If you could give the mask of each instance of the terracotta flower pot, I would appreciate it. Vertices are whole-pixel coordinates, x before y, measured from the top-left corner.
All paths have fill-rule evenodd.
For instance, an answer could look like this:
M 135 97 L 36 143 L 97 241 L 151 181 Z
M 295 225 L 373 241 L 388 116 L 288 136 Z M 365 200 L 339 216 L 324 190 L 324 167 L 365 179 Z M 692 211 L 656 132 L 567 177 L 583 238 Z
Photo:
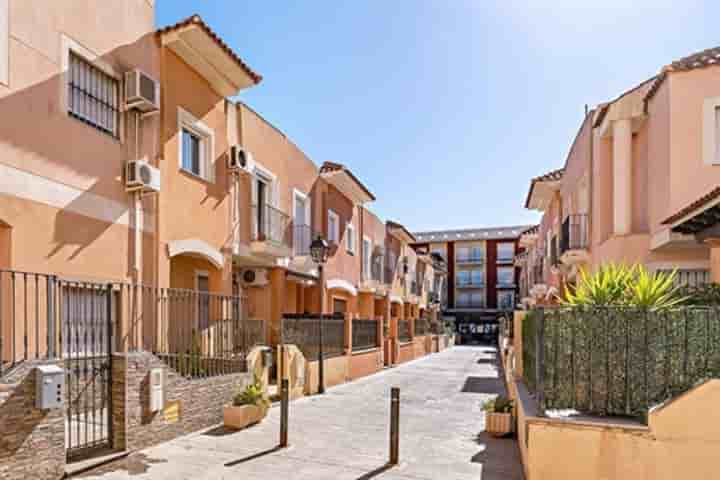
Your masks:
M 512 432 L 512 413 L 486 413 L 486 431 L 490 434 L 498 437 L 506 435 Z
M 224 423 L 224 427 L 235 429 L 242 429 L 250 425 L 260 422 L 267 414 L 268 408 L 264 406 L 250 405 L 235 406 L 231 405 L 225 405 L 223 413 Z

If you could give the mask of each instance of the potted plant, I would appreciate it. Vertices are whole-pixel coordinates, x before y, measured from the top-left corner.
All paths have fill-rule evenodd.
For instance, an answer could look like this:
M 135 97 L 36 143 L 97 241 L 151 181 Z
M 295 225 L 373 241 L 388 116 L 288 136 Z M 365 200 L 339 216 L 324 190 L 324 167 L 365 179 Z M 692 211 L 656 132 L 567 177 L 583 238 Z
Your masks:
M 223 412 L 224 424 L 225 427 L 235 429 L 241 429 L 253 424 L 260 422 L 267 414 L 270 402 L 265 395 L 263 386 L 259 377 L 255 376 L 254 382 L 246 386 L 244 390 L 235 396 L 231 405 L 226 405 Z
M 513 423 L 512 419 L 513 401 L 503 396 L 497 396 L 496 398 L 489 400 L 484 403 L 482 408 L 486 413 L 486 423 L 485 430 L 490 434 L 494 436 L 499 437 L 509 434 L 513 431 Z

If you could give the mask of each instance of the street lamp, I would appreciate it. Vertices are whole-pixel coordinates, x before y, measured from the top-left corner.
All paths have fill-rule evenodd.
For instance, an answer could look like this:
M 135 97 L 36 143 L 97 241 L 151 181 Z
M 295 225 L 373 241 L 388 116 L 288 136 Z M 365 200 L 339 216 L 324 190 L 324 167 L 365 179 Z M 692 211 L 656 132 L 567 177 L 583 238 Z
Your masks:
M 319 340 L 318 358 L 319 364 L 318 393 L 321 394 L 325 393 L 324 380 L 323 341 L 323 307 L 324 303 L 323 294 L 324 289 L 323 266 L 327 260 L 329 251 L 328 244 L 319 234 L 316 239 L 311 242 L 310 249 L 311 259 L 318 264 L 320 298 L 319 335 L 318 342 Z

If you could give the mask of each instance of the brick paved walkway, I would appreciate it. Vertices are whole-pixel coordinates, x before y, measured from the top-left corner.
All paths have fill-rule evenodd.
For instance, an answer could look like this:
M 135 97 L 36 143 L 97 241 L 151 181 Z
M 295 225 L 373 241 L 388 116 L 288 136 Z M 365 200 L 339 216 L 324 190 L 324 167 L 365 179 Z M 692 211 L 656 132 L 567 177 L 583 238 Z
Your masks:
M 325 395 L 304 398 L 291 403 L 290 420 L 290 449 L 276 450 L 279 426 L 279 408 L 274 407 L 263 423 L 239 432 L 229 433 L 220 428 L 194 434 L 148 449 L 84 475 L 84 478 L 109 480 L 120 479 L 307 479 L 443 479 L 522 480 L 522 473 L 517 446 L 513 439 L 494 439 L 483 432 L 484 417 L 480 405 L 483 400 L 504 390 L 496 364 L 496 352 L 493 348 L 459 346 L 330 390 Z M 390 469 L 383 467 L 387 457 L 388 441 L 389 391 L 391 386 L 401 387 L 401 465 Z

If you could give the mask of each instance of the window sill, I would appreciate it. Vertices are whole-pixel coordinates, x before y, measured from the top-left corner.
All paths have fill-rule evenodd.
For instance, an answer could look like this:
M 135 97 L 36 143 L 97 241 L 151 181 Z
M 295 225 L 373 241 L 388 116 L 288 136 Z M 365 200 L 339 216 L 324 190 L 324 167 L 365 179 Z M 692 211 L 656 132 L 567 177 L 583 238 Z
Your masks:
M 179 171 L 180 173 L 189 177 L 207 184 L 214 184 L 214 182 L 191 171 L 181 167 L 180 166 Z

